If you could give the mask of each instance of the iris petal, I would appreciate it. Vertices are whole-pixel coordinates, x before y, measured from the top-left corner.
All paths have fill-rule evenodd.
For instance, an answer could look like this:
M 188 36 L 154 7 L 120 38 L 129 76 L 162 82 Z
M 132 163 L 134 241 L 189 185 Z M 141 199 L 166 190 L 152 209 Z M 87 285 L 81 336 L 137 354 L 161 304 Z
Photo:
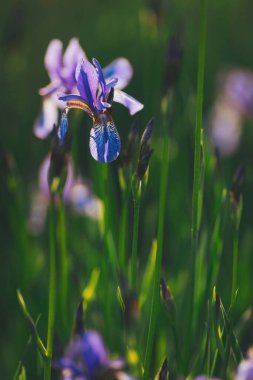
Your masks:
M 100 86 L 101 86 L 102 96 L 105 100 L 106 94 L 106 84 L 103 73 L 101 66 L 97 59 L 93 58 L 93 60 L 92 61 L 96 68 L 97 73 Z
M 45 65 L 45 66 L 52 81 L 60 79 L 59 78 L 62 65 L 62 51 L 63 45 L 61 41 L 57 39 L 53 39 L 50 43 L 47 49 L 44 61 Z
M 68 130 L 68 120 L 66 112 L 62 112 L 61 117 L 60 123 L 58 131 L 58 136 L 61 142 L 64 142 L 64 139 Z
M 52 82 L 48 85 L 40 89 L 39 92 L 40 95 L 45 97 L 46 96 L 50 96 L 57 91 L 61 87 L 61 83 L 59 81 L 57 82 Z
M 131 96 L 120 90 L 116 90 L 116 88 L 114 92 L 114 96 L 113 100 L 123 105 L 128 108 L 130 115 L 133 115 L 139 111 L 143 109 L 144 105 Z
M 96 119 L 90 133 L 90 151 L 93 158 L 98 161 L 103 163 L 114 161 L 118 156 L 120 152 L 121 148 L 121 143 L 120 138 L 115 125 L 111 117 L 108 112 L 104 112 L 103 114 L 99 114 Z
M 67 95 L 59 96 L 59 100 L 66 102 L 71 101 L 78 101 L 82 102 L 83 100 L 83 99 L 80 95 L 74 94 L 69 94 Z
M 85 52 L 82 49 L 79 43 L 79 42 L 78 38 L 72 38 L 69 43 L 64 54 L 63 59 L 63 66 L 62 75 L 64 79 L 68 81 L 68 84 L 72 84 L 73 87 L 75 83 L 75 71 L 78 63 L 81 59 L 86 58 Z
M 116 87 L 116 85 L 118 82 L 118 78 L 111 78 L 106 84 L 106 93 L 108 94 L 110 91 L 112 87 Z
M 35 122 L 33 129 L 34 133 L 37 137 L 42 139 L 46 138 L 53 129 L 53 126 L 57 124 L 58 118 L 58 112 L 56 104 L 50 98 L 46 98 L 43 102 L 42 110 L 41 113 Z
M 113 78 L 118 78 L 118 81 L 115 87 L 117 89 L 122 89 L 127 86 L 132 77 L 133 73 L 133 69 L 129 61 L 125 58 L 119 58 L 117 59 L 116 59 L 110 64 L 103 69 L 104 76 L 106 80 L 107 81 Z
M 88 61 L 86 59 L 82 59 L 77 66 L 76 71 L 77 88 L 85 103 L 89 105 L 91 109 L 94 109 L 94 105 L 96 101 L 96 94 L 98 86 L 98 78 L 96 70 L 92 64 Z

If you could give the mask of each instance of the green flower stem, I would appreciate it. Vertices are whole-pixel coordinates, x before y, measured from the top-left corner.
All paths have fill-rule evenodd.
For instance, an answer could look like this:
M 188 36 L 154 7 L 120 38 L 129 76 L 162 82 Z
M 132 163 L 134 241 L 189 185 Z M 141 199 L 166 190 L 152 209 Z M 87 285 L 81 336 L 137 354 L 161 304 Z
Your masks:
M 231 298 L 230 317 L 230 321 L 226 343 L 222 371 L 222 378 L 227 379 L 227 372 L 229 361 L 230 354 L 232 347 L 233 332 L 234 322 L 234 317 L 235 306 L 237 287 L 238 265 L 238 260 L 239 234 L 240 216 L 236 213 L 234 224 L 234 228 L 233 251 L 233 264 L 232 281 Z
M 139 223 L 140 202 L 139 200 L 134 200 L 134 210 L 133 231 L 132 252 L 131 278 L 131 282 L 132 286 L 135 290 L 137 289 L 137 285 L 138 259 L 138 243 Z
M 109 213 L 110 207 L 109 209 L 108 184 L 108 165 L 104 163 L 102 168 L 103 182 L 103 192 L 104 210 L 104 214 L 103 223 L 104 221 L 103 230 L 103 246 L 104 246 L 102 263 L 103 279 L 104 283 L 103 284 L 104 292 L 103 296 L 104 300 L 105 320 L 105 329 L 107 341 L 110 342 L 111 332 L 111 303 L 109 281 L 109 261 L 110 263 L 109 256 L 108 243 L 109 221 Z
M 204 88 L 204 75 L 205 61 L 206 39 L 206 0 L 200 0 L 200 24 L 199 45 L 198 68 L 197 97 L 196 122 L 195 133 L 194 171 L 193 189 L 192 202 L 192 216 L 191 239 L 191 270 L 190 274 L 191 278 L 190 287 L 190 299 L 189 297 L 190 306 L 188 319 L 189 323 L 188 332 L 188 340 L 187 345 L 190 351 L 192 348 L 191 343 L 192 336 L 194 303 L 195 281 L 195 277 L 196 255 L 198 246 L 199 224 L 200 223 L 199 216 L 199 191 L 201 164 L 201 140 L 202 118 L 203 92 Z
M 123 200 L 121 220 L 120 230 L 119 249 L 119 264 L 121 269 L 124 270 L 126 263 L 126 254 L 127 234 L 128 225 L 129 209 L 129 191 L 130 190 L 126 189 L 123 194 Z
M 169 156 L 169 140 L 165 137 L 163 141 L 161 177 L 160 182 L 159 206 L 158 227 L 157 252 L 155 267 L 154 280 L 151 309 L 149 325 L 147 343 L 145 355 L 143 379 L 147 379 L 149 377 L 149 373 L 151 361 L 152 350 L 154 343 L 154 338 L 156 322 L 158 313 L 160 292 L 160 277 L 162 258 L 163 247 L 164 231 L 164 221 L 165 217 L 166 205 L 168 182 Z M 167 110 L 164 115 L 164 123 L 166 126 L 166 121 L 165 117 L 167 113 Z
M 239 226 L 235 226 L 234 236 L 233 247 L 233 261 L 232 280 L 231 300 L 231 305 L 233 305 L 235 301 L 237 288 L 238 267 L 238 256 L 239 236 Z
M 60 248 L 60 272 L 61 296 L 60 300 L 61 318 L 64 328 L 66 328 L 68 323 L 68 293 L 69 267 L 69 263 L 67 249 L 66 226 L 65 208 L 63 200 L 63 195 L 61 192 L 60 196 L 59 209 L 59 221 L 58 236 Z
M 56 285 L 56 259 L 55 254 L 56 256 L 55 248 L 56 244 L 55 233 L 55 211 L 54 198 L 52 195 L 50 206 L 49 213 L 50 211 L 49 220 L 49 229 L 50 251 L 50 259 L 49 266 L 50 264 L 49 275 L 49 293 L 48 316 L 48 320 L 47 343 L 47 353 L 48 359 L 45 363 L 44 380 L 51 380 L 51 365 L 53 349 L 54 324 L 55 322 L 55 307 Z

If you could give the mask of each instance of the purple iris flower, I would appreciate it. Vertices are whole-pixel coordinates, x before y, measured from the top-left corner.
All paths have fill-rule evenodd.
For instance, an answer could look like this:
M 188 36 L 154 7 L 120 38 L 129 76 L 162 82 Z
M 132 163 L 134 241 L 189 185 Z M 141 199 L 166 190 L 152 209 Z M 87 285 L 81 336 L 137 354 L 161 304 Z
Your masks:
M 79 215 L 89 217 L 95 220 L 100 220 L 102 215 L 102 201 L 93 194 L 89 185 L 82 177 L 75 177 L 73 163 L 70 159 L 68 163 L 67 172 L 67 176 L 63 192 L 63 197 L 65 205 Z M 42 164 L 39 171 L 38 186 L 38 190 L 33 194 L 31 208 L 28 222 L 28 226 L 31 233 L 36 234 L 40 234 L 43 230 L 46 218 L 48 206 L 49 206 L 51 194 L 48 182 L 48 176 L 50 165 L 50 155 L 45 158 Z M 56 196 L 56 206 L 59 200 Z
M 61 371 L 62 380 L 92 380 L 105 377 L 108 378 L 108 374 L 114 375 L 110 377 L 117 378 L 117 373 L 119 373 L 119 378 L 122 379 L 122 373 L 121 371 L 125 363 L 124 360 L 120 359 L 113 360 L 109 359 L 105 346 L 101 337 L 97 332 L 91 330 L 87 330 L 75 336 L 67 348 L 64 357 L 55 362 L 55 367 Z
M 102 162 L 110 162 L 116 159 L 120 153 L 121 147 L 120 138 L 113 120 L 109 111 L 111 107 L 111 97 L 115 101 L 120 103 L 127 107 L 131 115 L 135 114 L 143 108 L 143 104 L 138 101 L 129 95 L 120 90 L 129 80 L 129 73 L 126 69 L 126 75 L 122 69 L 122 60 L 120 65 L 115 62 L 103 71 L 98 61 L 94 58 L 91 63 L 86 59 L 81 59 L 76 69 L 76 77 L 77 87 L 79 94 L 69 94 L 58 97 L 65 102 L 67 109 L 74 108 L 83 110 L 93 119 L 93 126 L 90 133 L 90 149 L 92 157 L 96 160 Z
M 52 132 L 53 126 L 58 124 L 58 113 L 59 109 L 64 109 L 64 104 L 58 98 L 58 93 L 68 94 L 77 92 L 75 72 L 78 63 L 82 58 L 86 60 L 86 55 L 82 49 L 77 38 L 72 38 L 63 54 L 63 45 L 61 41 L 57 39 L 52 40 L 49 45 L 46 52 L 44 61 L 46 69 L 50 78 L 50 82 L 47 86 L 40 89 L 39 93 L 43 98 L 42 110 L 34 125 L 34 132 L 37 137 L 44 139 Z M 132 99 L 120 90 L 127 86 L 133 74 L 133 70 L 131 65 L 127 59 L 123 58 L 118 58 L 104 68 L 103 73 L 106 80 L 110 81 L 112 77 L 117 77 L 118 81 L 115 85 L 115 91 L 114 100 L 119 99 L 118 101 L 127 104 L 132 103 Z M 131 112 L 134 113 L 138 111 L 138 104 L 136 111 L 133 103 L 131 107 Z

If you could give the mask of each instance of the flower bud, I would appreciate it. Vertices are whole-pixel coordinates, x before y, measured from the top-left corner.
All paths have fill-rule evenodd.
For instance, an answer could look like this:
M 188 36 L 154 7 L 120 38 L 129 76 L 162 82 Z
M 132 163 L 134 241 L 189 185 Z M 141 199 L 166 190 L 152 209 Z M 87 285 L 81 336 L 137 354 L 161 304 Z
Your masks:
M 149 143 L 152 136 L 154 123 L 153 119 L 151 119 L 148 123 L 146 129 L 145 129 L 141 139 L 141 143 L 140 150 L 139 160 L 137 168 L 136 173 L 140 180 L 142 180 L 142 179 L 145 174 L 146 170 L 147 170 L 150 158 L 153 152 L 154 151 L 150 149 L 150 147 Z
M 160 281 L 160 290 L 161 298 L 165 307 L 167 314 L 167 315 L 172 326 L 175 326 L 176 319 L 176 315 L 174 299 L 172 294 L 169 288 L 166 284 L 163 278 Z
M 48 177 L 49 185 L 52 194 L 63 191 L 67 176 L 67 167 L 69 159 L 68 153 L 70 146 L 70 141 L 69 137 L 66 132 L 62 141 L 60 138 L 54 127 L 53 138 L 53 145 L 51 153 L 50 165 Z M 62 131 L 62 136 L 64 133 Z
M 157 374 L 155 378 L 155 380 L 168 380 L 169 374 L 169 367 L 167 358 L 165 358 L 163 363 Z

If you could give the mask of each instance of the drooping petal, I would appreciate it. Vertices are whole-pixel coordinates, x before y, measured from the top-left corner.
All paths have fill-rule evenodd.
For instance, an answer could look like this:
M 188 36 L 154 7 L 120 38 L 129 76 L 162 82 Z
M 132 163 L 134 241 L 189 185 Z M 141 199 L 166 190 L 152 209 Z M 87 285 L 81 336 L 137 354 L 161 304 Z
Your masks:
M 96 160 L 100 162 L 110 162 L 115 160 L 118 156 L 120 152 L 121 148 L 121 143 L 120 138 L 114 123 L 111 117 L 107 111 L 103 113 L 98 115 L 92 128 L 90 134 L 90 150 L 92 157 Z
M 46 98 L 43 102 L 42 110 L 41 113 L 35 122 L 33 129 L 34 133 L 37 137 L 42 139 L 46 138 L 53 129 L 53 126 L 57 124 L 58 120 L 58 112 L 56 104 L 50 98 Z
M 46 96 L 50 96 L 57 91 L 58 91 L 61 86 L 61 83 L 58 81 L 54 81 L 56 82 L 52 82 L 48 85 L 40 89 L 39 92 L 40 95 L 46 97 Z
M 62 51 L 63 45 L 61 41 L 57 39 L 53 39 L 48 46 L 45 56 L 44 62 L 50 78 L 52 81 L 57 80 L 58 80 L 60 76 L 60 72 L 62 65 Z
M 83 102 L 83 98 L 79 95 L 75 94 L 67 94 L 69 95 L 65 95 L 59 96 L 59 100 L 60 100 L 67 103 L 67 102 L 72 101 L 76 101 Z
M 106 80 L 106 82 L 111 79 L 117 77 L 118 81 L 115 87 L 117 89 L 122 89 L 127 86 L 132 77 L 133 73 L 133 69 L 129 61 L 125 58 L 119 58 L 115 60 L 110 64 L 103 69 L 104 76 Z
M 94 106 L 96 102 L 96 94 L 98 86 L 98 76 L 96 70 L 92 64 L 87 60 L 86 59 L 82 59 L 78 64 L 76 69 L 76 73 L 77 87 L 79 92 L 83 99 L 83 101 L 89 105 L 91 109 L 94 109 Z
M 76 378 L 76 376 L 82 375 L 82 370 L 80 370 L 78 366 L 70 359 L 66 357 L 67 358 L 62 358 L 55 361 L 54 362 L 54 367 L 57 369 L 64 371 L 64 370 L 68 370 L 71 372 L 71 376 L 70 379 L 75 378 Z
M 123 105 L 128 108 L 130 115 L 133 115 L 139 111 L 143 109 L 144 105 L 131 96 L 120 90 L 116 90 L 116 88 L 114 92 L 114 96 L 113 100 Z
M 50 190 L 48 182 L 48 175 L 50 164 L 50 155 L 48 155 L 44 160 L 41 165 L 39 170 L 38 185 L 39 189 L 39 193 L 43 195 L 45 198 L 46 199 L 50 200 Z
M 81 47 L 79 43 L 79 42 L 78 38 L 72 38 L 69 43 L 64 54 L 63 59 L 63 63 L 62 76 L 69 84 L 71 88 L 74 85 L 75 81 L 75 72 L 78 62 L 82 59 L 87 59 L 85 53 Z
M 93 113 L 88 104 L 84 102 L 83 98 L 81 96 L 74 94 L 70 94 L 68 95 L 60 96 L 59 99 L 61 101 L 66 102 L 67 106 L 69 109 L 71 108 L 83 110 L 85 112 L 91 117 L 93 117 Z

